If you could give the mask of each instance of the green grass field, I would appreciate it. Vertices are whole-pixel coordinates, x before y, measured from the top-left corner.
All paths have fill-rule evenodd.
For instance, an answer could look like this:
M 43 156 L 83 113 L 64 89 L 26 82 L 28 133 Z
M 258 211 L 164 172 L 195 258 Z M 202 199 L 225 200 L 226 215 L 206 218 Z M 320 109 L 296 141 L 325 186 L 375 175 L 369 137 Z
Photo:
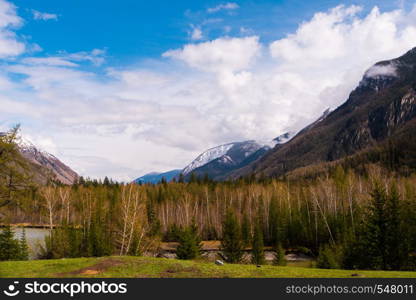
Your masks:
M 211 262 L 201 261 L 186 261 L 171 259 L 144 257 L 114 257 L 47 260 L 17 261 L 0 262 L 0 277 L 87 277 L 146 278 L 248 278 L 307 277 L 329 278 L 366 277 L 407 277 L 416 278 L 416 272 L 376 271 L 338 270 L 329 270 L 312 268 L 289 266 L 280 267 L 267 265 L 259 267 L 253 265 L 233 264 L 226 264 L 222 266 L 218 266 Z

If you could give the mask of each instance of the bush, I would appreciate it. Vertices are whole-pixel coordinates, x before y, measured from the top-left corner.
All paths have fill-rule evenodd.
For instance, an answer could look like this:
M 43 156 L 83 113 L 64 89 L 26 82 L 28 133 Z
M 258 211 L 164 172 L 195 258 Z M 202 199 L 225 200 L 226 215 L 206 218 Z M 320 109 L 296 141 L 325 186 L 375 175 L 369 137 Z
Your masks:
M 317 261 L 317 266 L 318 268 L 327 269 L 337 269 L 341 267 L 341 252 L 339 248 L 334 246 L 324 245 L 326 246 L 321 247 L 319 251 L 319 255 Z
M 312 256 L 313 254 L 313 253 L 310 249 L 306 247 L 300 246 L 301 247 L 297 247 L 297 251 L 302 254 L 309 256 Z

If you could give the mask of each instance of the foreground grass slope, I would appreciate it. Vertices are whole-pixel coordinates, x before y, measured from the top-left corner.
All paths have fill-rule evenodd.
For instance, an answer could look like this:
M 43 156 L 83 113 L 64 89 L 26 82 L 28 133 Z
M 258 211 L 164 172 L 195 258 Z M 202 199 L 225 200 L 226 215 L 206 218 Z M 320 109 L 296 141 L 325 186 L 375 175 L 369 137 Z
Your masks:
M 330 278 L 353 277 L 409 277 L 416 278 L 416 272 L 373 271 L 330 270 L 287 266 L 283 267 L 265 266 L 258 267 L 251 265 L 226 264 L 222 266 L 203 261 L 185 261 L 170 259 L 143 257 L 117 257 L 88 258 L 63 259 L 55 260 L 17 261 L 0 262 L 0 277 L 105 277 L 162 278 L 241 278 L 306 277 L 326 277 Z

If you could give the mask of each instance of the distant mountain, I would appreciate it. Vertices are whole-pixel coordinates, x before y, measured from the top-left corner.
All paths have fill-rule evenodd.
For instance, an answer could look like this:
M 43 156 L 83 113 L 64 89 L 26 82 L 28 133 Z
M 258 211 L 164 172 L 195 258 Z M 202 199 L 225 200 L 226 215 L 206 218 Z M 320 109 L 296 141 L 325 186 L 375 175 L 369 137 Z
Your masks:
M 78 174 L 66 165 L 53 155 L 36 147 L 32 142 L 24 138 L 20 138 L 18 144 L 19 149 L 23 157 L 24 157 L 30 162 L 34 165 L 41 167 L 35 175 L 35 177 L 39 180 L 43 182 L 47 181 L 47 178 L 51 178 L 60 182 L 64 184 L 72 184 L 78 179 Z
M 182 170 L 171 170 L 171 171 L 160 173 L 155 172 L 149 173 L 134 180 L 133 182 L 138 183 L 150 183 L 155 184 L 159 183 L 162 179 L 163 177 L 167 182 L 171 181 L 180 174 Z
M 184 168 L 182 172 L 185 176 L 185 178 L 189 179 L 191 173 L 198 177 L 202 177 L 206 175 L 213 179 L 220 180 L 226 177 L 229 172 L 237 168 L 239 168 L 256 160 L 265 154 L 270 148 L 270 147 L 262 145 L 254 141 L 246 141 L 242 142 L 238 142 L 222 145 L 209 149 L 197 157 L 191 164 Z
M 404 55 L 398 58 L 377 63 L 365 73 L 357 88 L 352 92 L 345 103 L 332 112 L 327 112 L 318 120 L 301 131 L 287 143 L 276 146 L 260 159 L 240 169 L 234 171 L 228 178 L 235 178 L 252 175 L 261 176 L 279 176 L 298 168 L 320 163 L 333 161 L 365 151 L 373 151 L 376 155 L 371 156 L 370 160 L 381 160 L 387 157 L 395 164 L 404 165 L 408 168 L 416 168 L 416 47 Z M 381 150 L 385 148 L 388 143 L 389 150 L 384 154 L 379 154 Z
M 202 166 L 224 155 L 233 147 L 235 143 L 228 143 L 230 144 L 226 144 L 211 148 L 202 153 L 187 166 L 182 170 L 182 174 L 186 176 L 186 175 L 190 174 L 193 170 Z

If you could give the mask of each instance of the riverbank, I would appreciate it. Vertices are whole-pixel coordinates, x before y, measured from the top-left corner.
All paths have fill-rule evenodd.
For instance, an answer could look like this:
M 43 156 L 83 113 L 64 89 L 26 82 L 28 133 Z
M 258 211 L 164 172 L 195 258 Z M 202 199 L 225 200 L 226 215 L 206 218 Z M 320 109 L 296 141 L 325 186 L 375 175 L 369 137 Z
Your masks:
M 350 270 L 334 270 L 286 266 L 277 266 L 265 265 L 258 267 L 254 265 L 234 264 L 217 265 L 211 262 L 200 260 L 185 261 L 183 260 L 148 257 L 113 257 L 89 258 L 82 258 L 50 260 L 16 261 L 0 262 L 0 277 L 20 278 L 25 277 L 34 278 L 39 277 L 44 278 L 49 277 L 76 277 L 87 278 L 91 277 L 142 278 L 277 278 L 281 277 L 292 278 L 300 277 L 307 278 L 416 278 L 416 272 L 394 271 L 372 271 Z

